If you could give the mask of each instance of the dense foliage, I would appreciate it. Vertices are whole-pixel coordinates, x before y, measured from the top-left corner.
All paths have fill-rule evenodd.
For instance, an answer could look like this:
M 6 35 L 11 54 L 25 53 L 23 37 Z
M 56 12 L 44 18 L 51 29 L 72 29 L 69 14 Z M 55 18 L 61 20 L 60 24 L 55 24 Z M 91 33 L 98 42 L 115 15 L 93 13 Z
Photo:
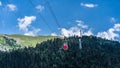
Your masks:
M 62 39 L 57 38 L 53 40 L 49 40 L 41 43 L 42 44 L 37 44 L 35 48 L 32 48 L 32 47 L 16 50 L 13 51 L 8 53 L 9 52 L 1 52 L 0 55 L 0 68 L 120 68 L 120 43 L 116 41 L 111 41 L 99 38 L 92 36 L 83 36 L 82 39 L 82 46 L 83 46 L 81 50 L 79 48 L 79 40 L 78 42 L 79 37 L 73 36 L 75 37 L 71 37 L 67 38 L 68 46 L 69 46 L 68 50 L 63 50 L 62 48 L 64 42 L 66 42 Z

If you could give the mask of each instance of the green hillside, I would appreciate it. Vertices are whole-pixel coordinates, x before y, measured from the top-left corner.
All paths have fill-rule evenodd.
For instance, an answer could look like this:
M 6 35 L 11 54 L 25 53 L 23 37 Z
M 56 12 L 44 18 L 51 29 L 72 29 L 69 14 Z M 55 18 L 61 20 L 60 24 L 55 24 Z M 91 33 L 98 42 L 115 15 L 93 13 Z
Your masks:
M 68 50 L 64 50 L 64 49 L 60 47 L 62 47 L 65 41 L 65 40 L 58 38 L 50 40 L 48 40 L 39 44 L 37 44 L 35 48 L 31 47 L 26 48 L 22 49 L 15 50 L 11 52 L 1 52 L 0 55 L 0 68 L 120 68 L 120 43 L 116 41 L 112 41 L 100 38 L 93 36 L 84 36 L 81 38 L 82 42 L 82 49 L 79 49 L 79 40 L 78 42 L 79 37 L 73 36 L 75 37 L 70 37 L 66 39 L 68 44 Z
M 54 39 L 54 38 L 57 38 L 57 36 L 25 36 L 25 35 L 17 35 L 17 34 L 14 34 L 14 35 L 0 35 L 0 48 L 4 50 L 6 49 L 13 49 L 13 48 L 16 49 L 17 48 L 18 49 L 18 48 L 23 48 L 23 47 L 35 47 L 36 44 L 39 43 L 43 42 L 43 41 L 49 40 L 49 39 Z M 7 37 L 5 38 L 5 37 Z M 7 38 L 7 39 L 6 39 Z M 2 47 L 2 48 L 1 47 Z
M 58 37 L 54 36 L 32 36 L 18 35 L 6 35 L 13 38 L 19 41 L 18 42 L 18 43 L 25 46 L 29 46 L 32 47 L 30 46 L 34 47 L 36 47 L 34 46 L 38 43 L 40 43 L 49 39 L 53 39 Z

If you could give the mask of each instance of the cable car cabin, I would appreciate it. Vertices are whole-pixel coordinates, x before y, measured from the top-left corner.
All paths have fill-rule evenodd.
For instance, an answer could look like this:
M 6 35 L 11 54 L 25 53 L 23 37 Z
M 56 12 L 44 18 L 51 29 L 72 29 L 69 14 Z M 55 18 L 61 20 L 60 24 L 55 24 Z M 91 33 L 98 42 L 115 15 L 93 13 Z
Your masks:
M 63 47 L 61 47 L 65 50 L 68 50 L 68 46 L 67 43 L 64 43 Z

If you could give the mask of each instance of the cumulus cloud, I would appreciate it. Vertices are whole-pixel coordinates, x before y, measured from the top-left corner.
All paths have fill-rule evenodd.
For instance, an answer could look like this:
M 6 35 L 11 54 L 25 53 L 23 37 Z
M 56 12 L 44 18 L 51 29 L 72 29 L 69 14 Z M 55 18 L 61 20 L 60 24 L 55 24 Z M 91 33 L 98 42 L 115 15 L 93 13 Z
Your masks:
M 89 29 L 89 30 L 83 33 L 83 35 L 90 36 L 90 35 L 94 35 L 91 29 Z
M 40 12 L 44 10 L 44 6 L 40 5 L 37 5 L 35 8 Z
M 92 30 L 88 28 L 88 25 L 85 25 L 84 22 L 82 20 L 76 20 L 75 22 L 79 23 L 75 27 L 70 27 L 69 29 L 66 29 L 66 28 L 61 28 L 61 35 L 66 36 L 67 37 L 76 35 L 75 36 L 80 36 L 80 32 L 82 32 L 82 35 L 87 35 L 87 36 L 90 36 L 90 35 L 95 35 L 92 33 Z M 83 33 L 84 30 L 84 33 Z M 81 31 L 80 30 L 81 30 Z
M 57 36 L 57 34 L 55 33 L 51 33 L 51 36 Z
M 82 3 L 79 5 L 89 8 L 93 8 L 99 6 L 97 4 L 87 3 Z
M 0 6 L 2 6 L 2 2 L 0 0 Z
M 119 25 L 118 23 L 114 25 L 114 29 L 117 31 L 120 31 L 120 23 Z
M 67 37 L 76 35 L 79 36 L 80 36 L 80 29 L 77 27 L 71 27 L 70 29 L 62 28 L 61 29 L 61 33 L 62 35 Z
M 7 4 L 7 7 L 11 10 L 9 11 L 13 11 L 17 10 L 17 9 L 16 5 L 12 4 Z
M 20 19 L 19 17 L 18 19 L 19 23 L 18 21 L 18 25 L 20 29 L 20 30 L 27 31 L 28 31 L 28 26 L 30 26 L 33 20 L 34 22 L 36 19 L 36 17 L 34 16 L 25 16 L 25 17 Z
M 106 31 L 100 32 L 98 32 L 97 37 L 106 38 L 104 39 L 112 40 L 116 40 L 116 37 L 117 39 L 120 35 L 117 33 L 120 32 L 120 24 L 115 24 L 114 27 L 110 28 Z
M 78 24 L 77 25 L 82 28 L 87 29 L 88 28 L 87 24 L 86 26 L 82 20 L 76 20 L 76 21 Z
M 69 37 L 69 36 L 80 36 L 80 28 L 79 27 L 71 27 L 71 28 L 67 29 L 66 28 L 63 28 L 61 29 L 61 33 L 63 36 Z M 82 32 L 82 35 L 86 35 L 86 36 L 94 35 L 90 29 L 85 32 L 84 33 Z M 83 30 L 82 31 L 83 31 Z
M 18 18 L 18 25 L 19 29 L 23 31 L 24 33 L 25 31 L 24 35 L 29 35 L 33 36 L 37 35 L 37 33 L 41 30 L 36 28 L 35 28 L 31 30 L 29 30 L 30 25 L 31 27 L 32 22 L 36 20 L 36 16 L 26 16 L 23 18 Z
M 116 22 L 116 20 L 113 16 L 112 18 L 111 16 L 110 21 L 112 23 Z

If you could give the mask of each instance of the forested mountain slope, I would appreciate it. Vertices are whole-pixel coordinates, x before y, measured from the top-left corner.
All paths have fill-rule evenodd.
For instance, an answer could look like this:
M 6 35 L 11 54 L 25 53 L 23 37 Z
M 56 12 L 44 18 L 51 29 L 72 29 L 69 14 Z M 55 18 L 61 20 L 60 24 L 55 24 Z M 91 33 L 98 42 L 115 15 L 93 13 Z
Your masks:
M 21 49 L 15 50 L 11 52 L 1 52 L 0 55 L 0 68 L 120 68 L 120 43 L 116 41 L 111 41 L 95 37 L 96 36 L 83 36 L 82 39 L 82 49 L 79 49 L 79 40 L 78 42 L 79 37 L 76 36 L 72 37 L 67 38 L 68 48 L 68 50 L 61 49 L 65 41 L 63 39 L 57 38 L 51 40 L 45 41 L 39 44 L 37 44 L 35 48 L 30 47 L 28 48 Z

